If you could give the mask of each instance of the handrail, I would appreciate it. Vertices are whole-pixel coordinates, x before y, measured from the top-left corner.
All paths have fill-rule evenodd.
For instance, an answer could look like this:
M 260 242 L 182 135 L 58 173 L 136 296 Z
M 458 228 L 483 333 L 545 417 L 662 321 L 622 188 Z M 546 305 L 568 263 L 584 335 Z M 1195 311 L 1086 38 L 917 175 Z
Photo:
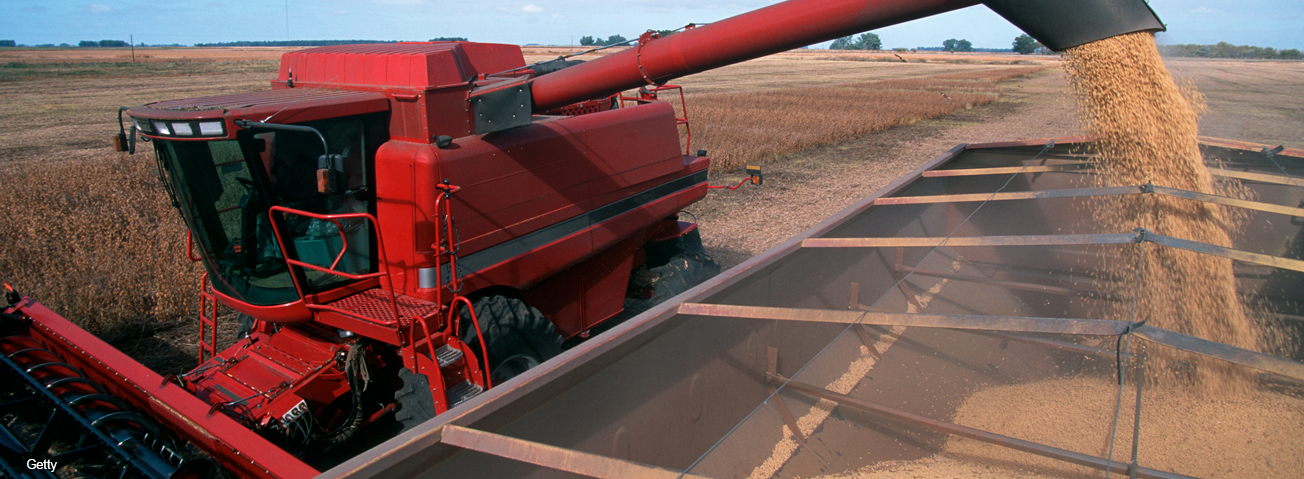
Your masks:
M 189 259 L 193 262 L 197 262 L 202 261 L 203 257 L 195 256 L 194 252 L 194 248 L 193 231 L 187 229 L 187 255 Z
M 374 216 L 368 213 L 354 213 L 320 214 L 279 206 L 270 207 L 269 213 L 278 212 L 284 215 L 294 215 L 331 222 L 336 225 L 337 232 L 342 242 L 341 248 L 329 269 L 290 258 L 288 253 L 277 221 L 271 221 L 274 233 L 285 260 L 288 265 L 306 268 L 340 277 L 356 280 L 384 277 L 389 281 L 390 287 L 388 291 L 394 320 L 385 321 L 380 324 L 391 326 L 398 324 L 401 319 L 398 310 L 393 281 L 389 274 L 388 263 L 381 233 L 378 227 L 378 223 Z M 341 221 L 345 219 L 365 219 L 374 226 L 379 257 L 377 272 L 358 275 L 335 270 L 345 254 L 349 249 L 348 237 L 344 234 L 344 228 Z M 308 302 L 302 285 L 297 275 L 290 275 L 301 298 Z
M 453 244 L 453 230 L 451 204 L 446 200 L 450 199 L 452 194 L 460 191 L 461 187 L 449 184 L 448 179 L 434 187 L 442 192 L 435 196 L 434 212 L 438 216 L 442 216 L 442 225 L 440 219 L 434 220 L 436 242 L 430 246 L 436 253 L 436 262 L 435 266 L 437 303 L 442 304 L 442 294 L 438 289 L 443 283 L 443 273 L 439 263 L 438 257 L 445 254 L 451 257 L 449 264 L 450 268 L 448 289 L 455 295 L 460 289 L 457 272 L 455 256 L 460 246 Z M 450 323 L 458 320 L 455 318 L 450 318 Z M 446 242 L 447 248 L 439 243 Z
M 672 90 L 678 90 L 680 98 L 680 107 L 683 114 L 682 118 L 675 116 L 677 126 L 684 125 L 686 138 L 684 150 L 684 155 L 689 155 L 691 151 L 691 145 L 692 137 L 691 126 L 689 122 L 686 98 L 682 86 L 669 84 L 657 86 L 646 86 L 638 88 L 638 96 L 626 96 L 620 93 L 618 96 L 621 106 L 624 107 L 627 101 L 639 103 L 646 103 L 654 101 L 670 101 L 668 100 L 659 100 L 658 92 Z
M 457 273 L 456 254 L 460 246 L 454 244 L 452 215 L 450 199 L 452 194 L 460 191 L 460 187 L 451 184 L 446 180 L 435 187 L 442 192 L 435 197 L 435 214 L 442 216 L 442 226 L 440 220 L 435 220 L 436 242 L 430 246 L 436 253 L 435 270 L 437 303 L 442 304 L 442 291 L 439 286 L 443 285 L 442 270 L 439 263 L 439 256 L 449 255 L 449 282 L 447 287 L 452 294 L 450 302 L 448 322 L 445 326 L 451 328 L 454 336 L 461 338 L 460 319 L 456 306 L 460 303 L 465 304 L 472 322 L 472 326 L 476 328 L 483 366 L 481 374 L 485 389 L 490 389 L 492 384 L 486 346 L 473 305 L 467 298 L 459 294 L 461 287 Z M 447 246 L 441 245 L 443 241 Z

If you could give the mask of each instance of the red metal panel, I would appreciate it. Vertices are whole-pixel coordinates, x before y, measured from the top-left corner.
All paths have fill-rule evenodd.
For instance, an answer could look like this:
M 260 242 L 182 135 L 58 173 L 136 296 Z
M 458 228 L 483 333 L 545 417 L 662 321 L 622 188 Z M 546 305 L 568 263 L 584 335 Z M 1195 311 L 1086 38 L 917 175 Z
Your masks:
M 419 224 L 423 228 L 432 227 L 428 217 L 419 217 L 418 202 L 418 193 L 415 188 L 415 178 L 419 167 L 427 174 L 438 174 L 436 170 L 431 170 L 437 162 L 439 154 L 432 146 L 396 141 L 391 141 L 382 145 L 376 154 L 377 216 L 381 233 L 386 240 L 387 256 L 396 291 L 405 292 L 415 291 L 417 284 L 415 270 L 409 279 L 408 270 L 421 265 L 424 260 L 415 256 L 417 248 L 416 231 Z M 429 192 L 431 203 L 427 211 L 433 212 L 433 189 Z
M 587 330 L 621 312 L 624 307 L 624 301 L 630 276 L 632 271 L 635 252 L 644 246 L 646 238 L 641 234 L 625 240 L 619 244 L 609 248 L 581 264 L 583 285 L 584 311 L 582 329 Z
M 569 338 L 585 330 L 583 318 L 584 311 L 581 266 L 577 265 L 547 279 L 543 282 L 533 287 L 525 293 L 525 299 L 528 304 L 540 310 L 555 325 L 555 331 L 564 338 Z
M 460 43 L 468 62 L 469 72 L 472 76 L 476 74 L 492 74 L 526 66 L 520 47 L 515 45 L 485 43 Z
M 359 53 L 354 52 L 345 55 L 344 69 L 343 73 L 344 77 L 343 82 L 349 84 L 360 84 L 364 83 L 366 75 L 366 64 L 365 57 Z
M 278 81 L 283 83 L 288 77 L 289 70 L 293 70 L 296 82 L 309 83 L 341 83 L 421 89 L 465 83 L 473 79 L 478 74 L 490 74 L 524 66 L 524 60 L 519 47 L 514 45 L 448 42 L 372 45 L 346 45 L 322 47 L 286 53 L 283 57 Z
M 453 199 L 454 214 L 459 222 L 465 253 L 470 253 L 613 201 L 593 202 L 595 198 L 682 172 L 684 166 L 678 150 L 678 136 L 671 107 L 663 102 L 648 105 L 550 121 L 480 137 L 458 140 L 454 149 L 447 150 L 441 160 L 444 176 L 464 189 Z M 433 191 L 432 184 L 421 186 L 422 182 L 437 182 L 442 178 L 417 178 L 419 191 Z
M 391 85 L 407 86 L 411 85 L 411 80 L 410 76 L 411 70 L 411 64 L 410 59 L 397 55 L 391 55 L 386 57 L 386 75 L 384 80 L 384 84 Z
M 473 134 L 473 123 L 471 115 L 466 106 L 466 88 L 450 88 L 426 93 L 424 97 L 425 118 L 427 123 L 428 133 L 432 136 L 447 135 L 453 138 L 459 138 Z

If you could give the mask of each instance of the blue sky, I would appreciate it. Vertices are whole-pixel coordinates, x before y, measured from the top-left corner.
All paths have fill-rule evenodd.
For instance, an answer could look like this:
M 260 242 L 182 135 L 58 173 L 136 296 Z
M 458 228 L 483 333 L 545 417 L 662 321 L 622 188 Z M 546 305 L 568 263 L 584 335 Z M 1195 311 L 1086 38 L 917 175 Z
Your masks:
M 758 0 L 638 0 L 277 0 L 250 2 L 197 0 L 182 2 L 127 0 L 91 0 L 87 3 L 43 0 L 8 0 L 0 18 L 0 40 L 14 40 L 23 45 L 76 43 L 82 40 L 112 39 L 151 44 L 184 44 L 253 40 L 363 39 L 420 41 L 443 36 L 467 37 L 471 40 L 520 44 L 571 44 L 584 35 L 605 37 L 616 33 L 631 38 L 648 29 L 674 29 L 691 22 L 711 22 L 777 2 Z M 1248 0 L 1244 1 L 1152 0 L 1150 4 L 1170 30 L 1159 36 L 1159 42 L 1212 44 L 1223 40 L 1234 44 L 1304 49 L 1304 12 L 1299 0 Z M 875 31 L 887 47 L 939 46 L 947 38 L 968 38 L 975 47 L 1008 48 L 1020 31 L 982 5 Z

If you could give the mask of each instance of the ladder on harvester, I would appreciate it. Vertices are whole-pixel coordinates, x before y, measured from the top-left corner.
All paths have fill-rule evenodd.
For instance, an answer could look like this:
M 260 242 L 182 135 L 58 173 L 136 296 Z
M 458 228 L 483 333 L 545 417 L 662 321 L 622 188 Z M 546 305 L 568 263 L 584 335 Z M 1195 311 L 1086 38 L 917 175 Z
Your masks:
M 285 260 L 291 268 L 307 269 L 357 281 L 375 281 L 375 285 L 337 299 L 318 301 L 319 295 L 306 292 L 299 275 L 291 274 L 300 296 L 322 323 L 365 335 L 392 335 L 402 347 L 405 367 L 415 372 L 426 371 L 437 414 L 472 398 L 491 386 L 489 375 L 465 344 L 461 341 L 458 306 L 466 306 L 474 323 L 474 312 L 469 301 L 457 293 L 460 286 L 456 271 L 456 246 L 451 240 L 452 221 L 447 199 L 460 188 L 444 183 L 436 200 L 436 210 L 441 218 L 436 224 L 436 237 L 440 239 L 432 246 L 436 254 L 437 285 L 444 285 L 442 262 L 448 262 L 450 277 L 446 285 L 452 294 L 450 301 L 444 302 L 441 289 L 433 303 L 397 293 L 389 273 L 383 240 L 378 227 L 374 229 L 379 262 L 375 272 L 358 274 L 341 271 L 341 263 L 350 246 L 342 221 L 361 220 L 377 226 L 375 216 L 365 213 L 319 214 L 279 206 L 271 207 L 271 214 L 285 216 L 293 215 L 334 223 L 342 244 L 329 267 L 286 256 Z M 278 243 L 286 244 L 277 220 L 272 224 Z M 355 328 L 339 327 L 353 323 Z M 283 251 L 294 251 L 283 247 Z

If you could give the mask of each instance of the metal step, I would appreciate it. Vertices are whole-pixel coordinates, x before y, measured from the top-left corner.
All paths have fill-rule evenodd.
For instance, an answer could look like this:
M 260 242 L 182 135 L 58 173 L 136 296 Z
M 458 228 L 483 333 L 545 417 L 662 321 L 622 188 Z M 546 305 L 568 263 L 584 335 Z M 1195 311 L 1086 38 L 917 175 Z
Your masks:
M 436 349 L 436 356 L 437 362 L 440 368 L 445 368 L 462 358 L 464 354 L 461 349 L 454 347 L 450 344 L 446 344 Z
M 447 389 L 446 393 L 450 408 L 455 407 L 460 404 L 475 397 L 483 391 L 482 387 L 468 380 L 455 385 Z

